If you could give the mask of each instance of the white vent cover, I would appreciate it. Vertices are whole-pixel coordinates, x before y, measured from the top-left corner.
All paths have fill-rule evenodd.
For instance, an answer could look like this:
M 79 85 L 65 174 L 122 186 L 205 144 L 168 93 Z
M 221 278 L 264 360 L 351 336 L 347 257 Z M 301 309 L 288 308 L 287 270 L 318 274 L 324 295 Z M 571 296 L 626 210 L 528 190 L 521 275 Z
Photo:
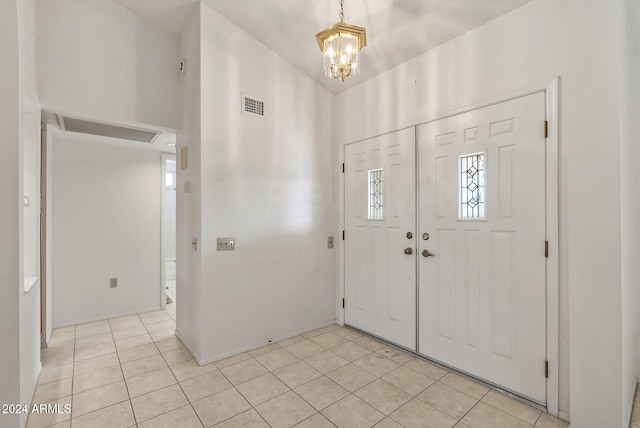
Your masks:
M 108 137 L 136 141 L 146 143 L 152 143 L 160 133 L 159 131 L 150 130 L 119 125 L 117 125 L 58 115 L 57 118 L 61 129 L 67 131 Z
M 242 93 L 242 110 L 243 114 L 246 114 L 264 119 L 265 115 L 264 105 L 264 101 L 250 95 Z

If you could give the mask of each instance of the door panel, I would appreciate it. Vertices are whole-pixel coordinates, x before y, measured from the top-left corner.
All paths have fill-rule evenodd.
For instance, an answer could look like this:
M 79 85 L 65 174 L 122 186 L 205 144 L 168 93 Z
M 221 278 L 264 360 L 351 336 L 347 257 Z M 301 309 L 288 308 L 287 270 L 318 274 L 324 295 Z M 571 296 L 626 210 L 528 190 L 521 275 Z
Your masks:
M 347 324 L 388 340 L 406 348 L 415 350 L 416 332 L 416 294 L 415 165 L 415 131 L 410 129 L 345 146 L 345 320 Z M 411 255 L 403 253 L 406 248 L 411 248 Z M 411 232 L 413 238 L 407 239 L 407 232 Z
M 419 250 L 434 253 L 432 257 L 419 256 L 419 353 L 542 403 L 546 401 L 544 372 L 546 311 L 546 263 L 544 253 L 545 227 L 545 162 L 546 150 L 543 129 L 545 117 L 545 93 L 540 93 L 426 124 L 418 128 L 419 162 L 419 233 L 428 232 L 429 240 L 420 239 Z

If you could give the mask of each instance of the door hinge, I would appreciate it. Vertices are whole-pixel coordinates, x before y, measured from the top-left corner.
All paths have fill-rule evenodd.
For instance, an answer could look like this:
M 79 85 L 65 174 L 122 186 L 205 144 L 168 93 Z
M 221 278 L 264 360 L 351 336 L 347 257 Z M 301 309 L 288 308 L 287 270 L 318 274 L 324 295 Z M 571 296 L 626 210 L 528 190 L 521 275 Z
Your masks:
M 342 308 L 345 308 L 345 300 L 343 297 L 342 302 Z
M 345 170 L 345 163 L 342 163 L 342 171 L 344 174 Z
M 545 258 L 548 258 L 549 254 L 549 242 L 547 241 L 545 241 Z
M 342 239 L 344 242 L 345 238 L 345 232 L 343 229 L 342 234 Z
M 545 139 L 548 138 L 548 121 L 545 120 L 544 125 L 544 137 Z
M 549 376 L 549 364 L 548 360 L 545 360 L 545 378 L 548 378 Z

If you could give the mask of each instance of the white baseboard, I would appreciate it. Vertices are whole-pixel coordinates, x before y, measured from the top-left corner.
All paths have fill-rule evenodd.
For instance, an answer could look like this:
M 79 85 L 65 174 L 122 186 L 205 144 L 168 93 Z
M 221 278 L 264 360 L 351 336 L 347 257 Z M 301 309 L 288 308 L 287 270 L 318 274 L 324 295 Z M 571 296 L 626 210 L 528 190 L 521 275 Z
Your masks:
M 568 422 L 570 421 L 570 417 L 569 413 L 567 413 L 563 411 L 559 411 L 559 416 L 558 414 L 559 419 L 561 419 Z
M 175 333 L 176 337 L 180 340 L 185 347 L 191 354 L 194 359 L 198 364 L 200 366 L 204 365 L 206 364 L 202 364 L 201 359 L 198 354 L 194 349 L 193 347 L 178 330 L 176 328 Z
M 73 321 L 63 323 L 53 324 L 53 328 L 60 328 L 65 327 L 92 322 L 133 315 L 160 310 L 163 309 L 159 306 L 154 307 L 135 310 L 125 312 L 106 315 Z

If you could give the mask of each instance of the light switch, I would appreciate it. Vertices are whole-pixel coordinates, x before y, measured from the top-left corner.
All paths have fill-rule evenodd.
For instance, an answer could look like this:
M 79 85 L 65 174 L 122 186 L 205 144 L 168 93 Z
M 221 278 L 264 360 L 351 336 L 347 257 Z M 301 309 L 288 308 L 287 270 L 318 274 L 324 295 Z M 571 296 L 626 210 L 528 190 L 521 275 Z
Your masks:
M 217 251 L 231 251 L 235 250 L 235 238 L 231 237 L 226 237 L 228 238 L 217 238 Z

